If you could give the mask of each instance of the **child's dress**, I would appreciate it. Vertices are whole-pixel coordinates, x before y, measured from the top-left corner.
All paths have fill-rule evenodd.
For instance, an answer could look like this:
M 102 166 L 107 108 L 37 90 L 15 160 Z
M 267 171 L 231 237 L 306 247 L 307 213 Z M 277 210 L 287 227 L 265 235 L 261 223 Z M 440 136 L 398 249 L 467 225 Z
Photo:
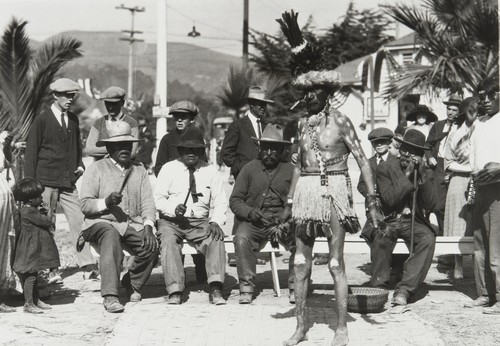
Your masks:
M 24 206 L 20 208 L 21 229 L 16 244 L 13 267 L 14 271 L 20 273 L 34 273 L 45 269 L 56 268 L 60 266 L 59 254 L 52 234 L 50 230 L 51 222 L 49 217 L 40 213 L 39 209 L 29 206 Z

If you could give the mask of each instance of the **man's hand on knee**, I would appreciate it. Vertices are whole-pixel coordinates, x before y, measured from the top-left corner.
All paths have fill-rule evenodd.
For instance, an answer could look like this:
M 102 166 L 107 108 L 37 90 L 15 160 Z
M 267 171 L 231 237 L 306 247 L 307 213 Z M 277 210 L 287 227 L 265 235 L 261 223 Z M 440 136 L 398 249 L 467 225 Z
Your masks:
M 210 222 L 209 225 L 209 232 L 213 239 L 218 241 L 219 240 L 223 240 L 224 238 L 224 233 L 220 227 L 216 222 Z
M 146 225 L 142 233 L 142 248 L 147 252 L 153 252 L 157 250 L 158 244 L 157 240 L 154 234 L 153 233 L 152 228 L 150 225 Z

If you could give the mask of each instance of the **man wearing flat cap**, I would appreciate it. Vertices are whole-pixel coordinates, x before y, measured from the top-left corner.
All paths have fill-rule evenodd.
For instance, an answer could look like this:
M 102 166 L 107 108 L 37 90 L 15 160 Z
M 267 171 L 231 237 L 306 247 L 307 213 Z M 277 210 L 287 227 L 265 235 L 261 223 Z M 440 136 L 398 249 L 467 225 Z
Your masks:
M 375 178 L 378 165 L 382 162 L 384 162 L 390 159 L 394 159 L 395 157 L 389 153 L 389 148 L 392 142 L 393 136 L 394 138 L 394 133 L 388 128 L 381 127 L 373 130 L 368 134 L 368 140 L 370 141 L 375 152 L 375 155 L 368 159 L 372 172 L 372 174 Z M 360 176 L 357 188 L 360 193 L 366 198 L 368 194 L 368 192 L 366 188 L 366 184 L 361 174 Z
M 107 137 L 106 127 L 111 123 L 117 121 L 123 121 L 128 123 L 131 128 L 132 134 L 135 138 L 139 138 L 138 122 L 131 116 L 124 114 L 123 109 L 125 102 L 126 93 L 124 89 L 115 86 L 111 86 L 100 95 L 100 100 L 104 101 L 104 104 L 108 114 L 96 120 L 90 130 L 86 144 L 85 151 L 88 155 L 93 157 L 97 160 L 103 158 L 107 153 L 106 148 L 96 146 L 96 142 Z M 138 145 L 137 143 L 133 143 L 132 153 L 132 158 L 136 157 Z
M 249 109 L 243 118 L 237 120 L 230 124 L 224 138 L 221 150 L 222 161 L 230 168 L 230 173 L 233 178 L 237 179 L 239 173 L 242 169 L 244 165 L 252 160 L 257 159 L 259 154 L 259 145 L 251 137 L 260 138 L 266 125 L 262 120 L 266 112 L 268 105 L 275 102 L 266 98 L 266 90 L 258 86 L 254 86 L 249 88 L 248 101 Z M 234 235 L 240 221 L 236 215 L 235 215 L 232 233 Z M 229 266 L 236 266 L 236 261 L 232 253 L 229 257 Z M 259 260 L 260 263 L 266 263 Z
M 445 147 L 450 134 L 458 128 L 456 122 L 459 112 L 459 108 L 462 98 L 455 94 L 451 94 L 449 99 L 443 102 L 446 106 L 447 119 L 436 121 L 431 128 L 425 144 L 432 149 L 426 152 L 427 161 L 430 168 L 429 177 L 432 181 L 436 192 L 436 208 L 433 212 L 435 213 L 439 227 L 439 235 L 443 235 L 444 210 L 445 208 L 448 183 L 445 178 L 444 163 Z
M 198 107 L 193 103 L 189 101 L 178 101 L 169 107 L 169 114 L 173 116 L 176 128 L 172 131 L 163 136 L 160 142 L 154 168 L 154 172 L 157 177 L 163 165 L 166 163 L 179 158 L 179 154 L 177 149 L 177 145 L 180 137 L 190 126 L 194 126 L 193 122 L 199 111 Z M 206 154 L 205 152 L 202 156 L 202 160 L 207 161 Z M 202 133 L 196 126 L 195 129 Z
M 194 120 L 199 112 L 198 107 L 193 103 L 189 101 L 178 101 L 169 107 L 169 114 L 173 116 L 176 128 L 172 131 L 163 136 L 160 142 L 155 163 L 154 172 L 157 177 L 163 165 L 180 157 L 177 147 L 180 137 L 188 128 L 192 128 L 193 131 L 197 131 L 203 137 L 202 131 L 194 125 Z M 195 267 L 195 271 L 197 282 L 202 283 L 206 282 L 207 276 L 205 269 L 205 259 L 203 255 L 195 254 L 192 257 Z M 208 162 L 206 152 L 203 152 L 201 156 L 202 161 Z
M 289 262 L 289 278 L 290 302 L 294 303 L 294 273 L 293 269 L 294 241 L 294 233 L 288 223 L 291 214 L 283 215 L 284 208 L 287 203 L 287 197 L 294 170 L 294 165 L 288 162 L 282 162 L 282 156 L 285 148 L 291 146 L 291 142 L 283 140 L 283 129 L 278 125 L 268 124 L 264 130 L 261 138 L 253 137 L 260 145 L 259 158 L 251 161 L 244 166 L 237 178 L 229 201 L 231 210 L 242 220 L 237 229 L 234 240 L 240 289 L 239 304 L 248 304 L 252 302 L 255 284 L 257 252 L 264 247 L 269 240 L 277 246 L 278 242 L 293 252 Z
M 185 275 L 182 260 L 182 252 L 183 240 L 187 240 L 191 246 L 195 247 L 199 254 L 205 256 L 209 288 L 209 302 L 215 305 L 221 305 L 227 303 L 222 296 L 222 291 L 225 273 L 225 261 L 224 234 L 221 227 L 226 222 L 226 213 L 228 205 L 222 179 L 216 167 L 202 160 L 201 157 L 205 151 L 206 145 L 202 134 L 191 125 L 180 137 L 177 147 L 180 157 L 163 165 L 158 176 L 154 192 L 155 205 L 160 215 L 157 234 L 160 242 L 161 252 L 161 261 L 168 295 L 166 303 L 177 305 L 181 303 L 183 292 L 185 288 Z
M 75 184 L 85 169 L 82 159 L 82 150 L 80 138 L 79 121 L 78 117 L 69 110 L 70 106 L 74 103 L 80 89 L 79 84 L 67 78 L 59 78 L 49 86 L 52 92 L 53 102 L 50 108 L 37 115 L 34 120 L 27 141 L 25 159 L 24 176 L 36 179 L 44 185 L 45 189 L 42 195 L 45 202 L 55 215 L 57 203 L 61 206 L 68 221 L 71 240 L 76 244 L 83 220 L 78 197 L 78 193 Z M 89 269 L 95 262 L 87 245 L 77 256 L 77 262 L 79 266 Z M 49 277 L 49 283 L 62 283 L 62 279 L 56 268 L 52 268 Z
M 149 177 L 145 167 L 132 163 L 131 156 L 133 145 L 139 140 L 132 135 L 130 125 L 122 120 L 106 124 L 107 137 L 95 143 L 99 147 L 105 147 L 109 156 L 93 163 L 83 175 L 81 193 L 81 209 L 85 217 L 82 229 L 82 238 L 87 242 L 97 245 L 100 252 L 101 294 L 104 299 L 103 304 L 106 310 L 112 313 L 120 312 L 125 309 L 118 299 L 119 281 L 123 256 L 122 245 L 134 255 L 134 261 L 122 280 L 122 284 L 127 290 L 128 297 L 132 303 L 141 300 L 140 290 L 148 279 L 157 261 L 158 255 L 158 246 L 153 230 L 156 214 Z
M 398 238 L 402 238 L 408 246 L 411 242 L 411 223 L 413 210 L 415 211 L 414 246 L 413 253 L 404 264 L 404 271 L 401 281 L 397 284 L 392 301 L 392 305 L 406 305 L 410 297 L 414 295 L 424 280 L 430 267 L 434 252 L 436 232 L 423 215 L 423 206 L 432 206 L 434 202 L 434 192 L 431 183 L 425 179 L 425 171 L 422 158 L 426 149 L 425 144 L 425 135 L 418 130 L 408 129 L 402 139 L 396 138 L 401 144 L 399 158 L 394 160 L 388 160 L 378 165 L 376 182 L 384 216 L 384 222 L 370 233 L 372 268 L 372 275 L 370 283 L 372 287 L 388 288 L 390 276 L 391 255 Z M 412 196 L 416 188 L 413 183 L 415 171 L 418 177 L 417 204 L 413 209 L 412 202 Z

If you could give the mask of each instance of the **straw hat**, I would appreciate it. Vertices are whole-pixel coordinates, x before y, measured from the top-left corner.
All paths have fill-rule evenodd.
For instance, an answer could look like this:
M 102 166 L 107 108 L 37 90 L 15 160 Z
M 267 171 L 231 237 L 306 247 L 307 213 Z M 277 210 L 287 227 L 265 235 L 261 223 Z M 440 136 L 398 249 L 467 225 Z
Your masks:
M 117 120 L 119 121 L 109 122 L 111 123 L 106 124 L 107 138 L 104 138 L 97 141 L 96 144 L 97 147 L 102 147 L 106 145 L 106 143 L 127 142 L 139 142 L 139 140 L 131 134 L 131 129 L 130 125 L 126 122 Z

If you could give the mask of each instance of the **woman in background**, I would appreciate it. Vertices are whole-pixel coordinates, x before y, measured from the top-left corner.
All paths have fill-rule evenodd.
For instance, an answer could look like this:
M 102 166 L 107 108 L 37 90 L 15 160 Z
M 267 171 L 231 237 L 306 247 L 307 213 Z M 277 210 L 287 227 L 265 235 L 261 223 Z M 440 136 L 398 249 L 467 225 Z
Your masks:
M 476 98 L 470 97 L 462 101 L 459 107 L 459 113 L 457 121 L 459 127 L 449 135 L 445 148 L 444 169 L 451 176 L 447 194 L 444 221 L 444 236 L 472 236 L 472 207 L 468 202 L 468 196 L 467 192 L 470 186 L 471 181 L 470 174 L 472 170 L 469 163 L 470 145 L 470 138 L 472 127 L 477 115 L 477 102 Z M 462 255 L 455 255 L 454 279 L 463 279 L 463 259 Z

